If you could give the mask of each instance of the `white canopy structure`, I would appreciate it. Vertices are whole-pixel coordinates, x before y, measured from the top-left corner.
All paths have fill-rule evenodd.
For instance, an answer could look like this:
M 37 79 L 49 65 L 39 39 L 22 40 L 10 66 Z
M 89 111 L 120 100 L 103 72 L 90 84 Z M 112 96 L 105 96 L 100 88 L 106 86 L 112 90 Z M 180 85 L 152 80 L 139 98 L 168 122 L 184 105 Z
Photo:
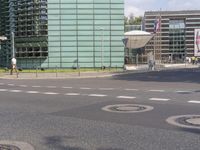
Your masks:
M 124 33 L 125 39 L 128 39 L 125 41 L 127 41 L 125 45 L 127 47 L 125 48 L 135 49 L 144 47 L 151 39 L 154 35 L 148 32 L 143 31 L 139 30 L 135 30 L 133 31 L 132 31 Z
M 1 41 L 6 40 L 7 40 L 7 37 L 3 36 L 0 36 L 0 40 L 3 40 Z

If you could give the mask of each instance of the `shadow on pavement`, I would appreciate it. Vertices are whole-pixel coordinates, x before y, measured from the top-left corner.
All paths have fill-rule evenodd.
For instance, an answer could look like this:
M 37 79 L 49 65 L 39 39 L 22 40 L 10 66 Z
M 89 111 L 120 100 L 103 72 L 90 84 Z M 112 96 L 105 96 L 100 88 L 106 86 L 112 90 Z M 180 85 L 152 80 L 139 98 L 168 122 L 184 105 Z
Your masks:
M 188 132 L 195 134 L 196 134 L 200 135 L 200 129 L 194 129 L 190 128 L 192 129 L 186 128 L 181 128 L 181 131 Z
M 46 137 L 45 140 L 45 145 L 51 149 L 54 148 L 52 149 L 61 150 L 87 150 L 85 149 L 84 149 L 80 147 L 75 147 L 67 146 L 63 143 L 65 142 L 69 142 L 69 140 L 71 140 L 75 139 L 75 137 L 69 136 L 53 136 L 49 137 Z M 112 148 L 98 148 L 95 150 L 122 150 L 124 149 Z
M 113 79 L 118 80 L 135 81 L 153 82 L 175 82 L 192 83 L 200 83 L 200 69 L 198 68 L 194 69 L 183 69 L 169 70 L 159 71 L 151 72 L 133 73 L 117 75 L 113 77 Z
M 50 137 L 46 137 L 45 140 L 45 145 L 51 149 L 54 148 L 52 149 L 61 150 L 85 150 L 79 147 L 73 147 L 64 145 L 64 141 L 70 140 L 75 138 L 74 137 L 70 137 L 69 135 L 69 137 L 65 136 L 63 137 L 57 136 L 54 136 Z

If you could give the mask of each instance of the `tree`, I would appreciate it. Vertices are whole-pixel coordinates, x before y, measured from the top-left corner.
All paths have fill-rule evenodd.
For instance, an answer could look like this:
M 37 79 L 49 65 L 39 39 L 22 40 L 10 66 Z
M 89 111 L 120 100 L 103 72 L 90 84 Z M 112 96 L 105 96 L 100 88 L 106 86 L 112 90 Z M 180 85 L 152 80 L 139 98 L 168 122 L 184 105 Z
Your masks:
M 132 13 L 128 16 L 130 17 L 126 17 L 125 15 L 124 20 L 125 25 L 141 25 L 142 21 L 142 16 L 134 17 L 134 14 Z
M 129 25 L 128 19 L 129 21 L 128 17 L 124 16 L 124 23 L 125 25 Z

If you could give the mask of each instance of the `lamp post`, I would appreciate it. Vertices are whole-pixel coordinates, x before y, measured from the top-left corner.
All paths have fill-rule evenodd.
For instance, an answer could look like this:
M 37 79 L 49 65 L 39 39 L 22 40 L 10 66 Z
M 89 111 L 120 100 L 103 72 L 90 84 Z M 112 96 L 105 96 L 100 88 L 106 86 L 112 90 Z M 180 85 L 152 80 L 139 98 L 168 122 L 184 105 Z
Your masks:
M 103 69 L 103 49 L 104 35 L 104 28 L 102 27 L 99 28 L 101 32 L 101 69 Z
M 11 34 L 12 38 L 12 56 L 14 59 L 15 55 L 15 43 L 14 39 L 15 35 L 13 31 Z

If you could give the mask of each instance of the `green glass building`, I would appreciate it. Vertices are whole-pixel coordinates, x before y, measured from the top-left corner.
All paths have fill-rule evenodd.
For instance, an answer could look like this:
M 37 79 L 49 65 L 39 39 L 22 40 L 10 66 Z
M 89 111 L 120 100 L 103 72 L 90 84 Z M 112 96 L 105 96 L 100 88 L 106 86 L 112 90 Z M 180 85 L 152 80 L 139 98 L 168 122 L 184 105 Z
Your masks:
M 59 68 L 86 67 L 94 68 L 103 66 L 110 67 L 122 67 L 124 64 L 124 47 L 122 42 L 124 31 L 124 4 L 123 0 L 42 0 L 0 0 L 0 23 L 0 36 L 3 35 L 9 38 L 1 43 L 0 63 L 5 66 L 9 65 L 12 55 L 12 40 L 11 33 L 15 32 L 14 44 L 15 42 L 15 55 L 17 59 L 19 67 L 26 68 L 32 68 L 37 67 L 48 68 L 61 67 Z

